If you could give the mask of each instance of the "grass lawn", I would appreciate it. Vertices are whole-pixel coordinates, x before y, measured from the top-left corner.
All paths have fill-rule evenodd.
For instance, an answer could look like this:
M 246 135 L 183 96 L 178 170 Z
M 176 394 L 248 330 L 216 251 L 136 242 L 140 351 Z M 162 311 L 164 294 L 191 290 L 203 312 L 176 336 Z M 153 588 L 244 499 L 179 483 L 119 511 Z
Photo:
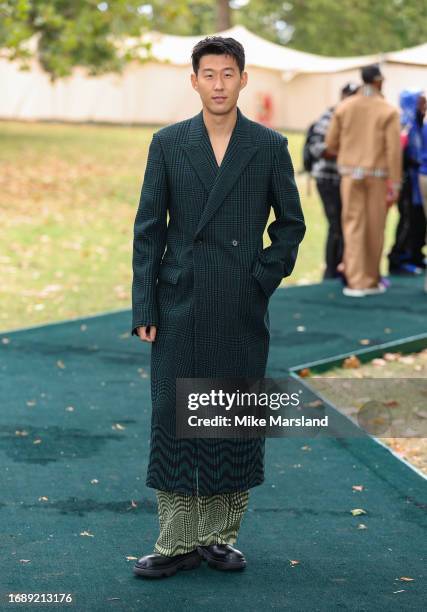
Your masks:
M 336 406 L 338 410 L 358 424 L 358 413 L 369 405 L 373 406 L 361 421 L 365 430 L 372 434 L 427 476 L 427 411 L 426 407 L 427 379 L 427 349 L 417 353 L 405 355 L 398 352 L 390 352 L 365 364 L 360 364 L 357 359 L 348 359 L 343 368 L 334 368 L 322 375 L 309 376 L 306 381 L 322 395 Z
M 0 265 L 2 288 L 1 331 L 131 307 L 131 268 L 133 225 L 139 198 L 148 147 L 154 128 L 7 122 L 0 122 L 1 147 L 0 152 L 0 207 L 2 215 Z M 314 183 L 308 192 L 306 175 L 299 175 L 298 181 L 307 227 L 307 231 L 293 275 L 284 284 L 321 281 L 326 225 Z M 299 171 L 303 134 L 289 134 L 290 148 L 295 167 Z M 396 212 L 393 208 L 388 219 L 385 253 L 391 244 L 396 220 Z M 265 232 L 265 244 L 270 243 Z

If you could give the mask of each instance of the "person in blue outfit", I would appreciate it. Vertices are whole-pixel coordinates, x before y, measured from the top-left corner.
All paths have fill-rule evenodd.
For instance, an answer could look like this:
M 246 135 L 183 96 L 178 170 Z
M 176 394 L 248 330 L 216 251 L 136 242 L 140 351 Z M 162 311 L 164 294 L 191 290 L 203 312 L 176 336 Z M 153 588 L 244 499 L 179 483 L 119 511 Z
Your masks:
M 421 165 L 419 169 L 419 180 L 424 211 L 425 217 L 427 220 L 427 122 L 424 122 L 423 126 L 422 137 L 422 144 Z M 427 293 L 427 268 L 425 268 L 425 278 L 424 289 Z M 427 243 L 427 232 L 426 230 L 425 242 Z
M 403 90 L 400 95 L 403 152 L 403 182 L 398 204 L 400 217 L 396 230 L 395 242 L 388 256 L 389 262 L 389 270 L 391 274 L 408 273 L 421 273 L 425 266 L 423 252 L 422 252 L 425 241 L 426 224 L 419 178 L 422 161 L 423 137 L 423 125 L 426 108 L 426 98 L 422 90 Z

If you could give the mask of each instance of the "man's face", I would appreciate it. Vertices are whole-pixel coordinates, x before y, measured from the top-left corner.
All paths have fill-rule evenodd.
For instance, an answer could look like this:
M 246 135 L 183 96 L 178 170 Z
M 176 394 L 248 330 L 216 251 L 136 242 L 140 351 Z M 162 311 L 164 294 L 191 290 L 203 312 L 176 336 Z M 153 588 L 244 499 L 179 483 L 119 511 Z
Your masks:
M 204 107 L 213 114 L 221 115 L 229 112 L 236 105 L 239 95 L 241 89 L 246 86 L 247 80 L 247 73 L 244 71 L 240 74 L 237 62 L 233 56 L 225 55 L 208 54 L 201 57 L 197 74 L 191 73 L 191 80 L 193 88 L 199 93 Z

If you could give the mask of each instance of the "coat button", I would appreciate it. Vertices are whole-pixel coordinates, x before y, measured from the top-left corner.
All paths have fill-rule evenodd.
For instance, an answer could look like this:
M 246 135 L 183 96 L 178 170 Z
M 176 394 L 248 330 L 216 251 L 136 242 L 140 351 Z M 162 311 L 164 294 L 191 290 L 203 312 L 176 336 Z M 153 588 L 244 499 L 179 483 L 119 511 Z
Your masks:
M 235 239 L 232 240 L 232 245 L 235 246 L 239 245 L 238 244 L 238 241 Z
M 201 238 L 197 238 L 199 239 L 195 239 L 195 243 L 197 244 L 201 244 L 203 243 L 203 239 Z

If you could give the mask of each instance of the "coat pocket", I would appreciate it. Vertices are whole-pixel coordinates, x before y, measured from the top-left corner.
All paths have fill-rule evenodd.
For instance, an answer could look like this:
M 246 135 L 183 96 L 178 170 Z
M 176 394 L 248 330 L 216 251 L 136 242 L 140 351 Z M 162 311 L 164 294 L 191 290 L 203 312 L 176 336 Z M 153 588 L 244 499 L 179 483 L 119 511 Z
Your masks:
M 173 284 L 177 284 L 182 271 L 182 268 L 178 266 L 170 264 L 162 264 L 159 269 L 158 280 L 162 282 Z
M 257 288 L 257 289 L 260 293 L 260 294 L 265 300 L 269 300 L 269 296 L 266 293 L 264 288 L 258 278 L 252 274 L 251 275 L 251 279 L 254 284 Z

